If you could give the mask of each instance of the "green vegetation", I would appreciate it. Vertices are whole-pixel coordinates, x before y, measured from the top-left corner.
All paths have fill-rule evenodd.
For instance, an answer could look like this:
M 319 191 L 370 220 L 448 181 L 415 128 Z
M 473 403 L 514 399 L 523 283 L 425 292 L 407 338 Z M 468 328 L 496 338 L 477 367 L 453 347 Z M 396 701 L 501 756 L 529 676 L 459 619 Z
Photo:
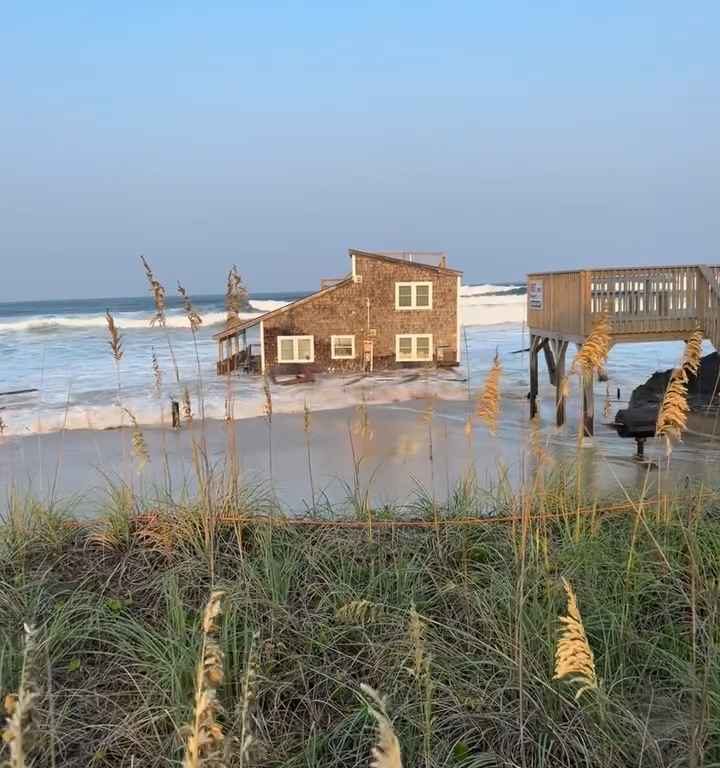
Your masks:
M 138 497 L 131 479 L 109 489 L 107 506 L 92 521 L 76 522 L 56 505 L 11 497 L 0 530 L 0 691 L 5 711 L 3 754 L 11 766 L 241 768 L 402 768 L 515 768 L 720 766 L 720 497 L 715 490 L 687 487 L 676 497 L 634 498 L 624 488 L 619 499 L 585 499 L 582 473 L 553 466 L 536 419 L 531 424 L 520 489 L 511 489 L 502 470 L 496 488 L 481 490 L 473 473 L 472 436 L 475 419 L 494 431 L 500 418 L 501 369 L 498 357 L 474 403 L 469 390 L 467 478 L 443 501 L 423 490 L 405 509 L 373 508 L 370 488 L 361 482 L 362 441 L 373 439 L 364 399 L 348 432 L 353 459 L 353 482 L 347 486 L 347 503 L 332 509 L 312 485 L 312 413 L 304 408 L 304 434 L 311 491 L 310 518 L 286 518 L 271 489 L 249 488 L 241 482 L 228 378 L 228 442 L 224 468 L 211 467 L 202 427 L 193 441 L 196 499 L 165 487 L 152 498 Z M 117 372 L 118 405 L 130 422 L 132 455 L 141 473 L 151 458 L 136 416 L 122 406 L 122 338 L 108 312 L 110 346 Z M 610 336 L 601 320 L 578 355 L 578 364 L 588 376 L 606 359 Z M 143 260 L 156 308 L 154 323 L 165 324 L 165 290 Z M 269 482 L 273 465 L 272 390 L 264 380 Z M 422 414 L 428 426 L 428 478 L 434 490 L 433 401 Z M 242 282 L 233 268 L 228 278 L 228 316 L 236 317 Z M 176 383 L 183 393 L 185 423 L 193 420 L 191 392 L 183 382 L 168 338 Z M 672 435 L 683 432 L 686 391 L 673 401 Z M 193 334 L 201 323 L 184 288 L 179 289 Z M 198 356 L 197 417 L 205 426 L 202 377 Z M 158 390 L 161 373 L 155 357 L 152 364 Z M 689 345 L 682 366 L 697 352 Z M 668 483 L 660 469 L 657 488 Z
M 26 766 L 180 766 L 186 758 L 188 727 L 197 722 L 198 660 L 212 657 L 214 702 L 208 729 L 222 729 L 222 750 L 214 740 L 211 760 L 191 764 L 299 768 L 368 766 L 379 723 L 381 742 L 397 734 L 405 767 L 478 768 L 482 766 L 708 766 L 720 764 L 720 496 L 705 489 L 688 489 L 680 499 L 629 505 L 611 515 L 572 496 L 572 483 L 549 483 L 546 492 L 515 496 L 502 489 L 483 494 L 469 482 L 455 492 L 448 507 L 423 497 L 410 510 L 375 510 L 372 520 L 351 518 L 352 526 L 325 525 L 329 510 L 301 524 L 283 519 L 267 498 L 257 493 L 215 502 L 218 515 L 208 516 L 208 493 L 196 505 L 146 504 L 142 517 L 130 514 L 143 506 L 129 491 L 116 493 L 113 509 L 96 523 L 73 524 L 62 512 L 29 502 L 11 502 L 0 535 L 0 695 L 16 714 L 18 688 L 29 688 L 29 714 L 22 715 Z M 597 680 L 554 679 L 560 615 L 573 615 L 562 580 L 573 586 L 581 619 L 565 625 L 590 642 L 581 659 L 591 679 L 593 656 Z M 223 592 L 222 611 L 213 615 L 210 633 L 203 633 L 203 613 L 212 593 Z M 387 696 L 387 723 L 375 701 L 360 689 L 363 683 Z M 503 523 L 467 519 L 489 514 L 511 518 Z M 35 628 L 25 649 L 23 623 Z M 424 526 L 403 526 L 409 515 Z

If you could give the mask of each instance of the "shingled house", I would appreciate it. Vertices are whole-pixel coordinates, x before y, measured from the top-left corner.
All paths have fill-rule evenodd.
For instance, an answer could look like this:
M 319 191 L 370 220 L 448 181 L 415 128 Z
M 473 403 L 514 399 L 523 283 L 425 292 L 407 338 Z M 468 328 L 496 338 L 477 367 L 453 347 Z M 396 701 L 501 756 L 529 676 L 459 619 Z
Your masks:
M 369 371 L 405 367 L 454 366 L 460 361 L 460 296 L 461 272 L 447 267 L 445 255 L 437 253 L 374 253 L 350 250 L 351 272 L 343 279 L 322 281 L 320 291 L 275 310 L 249 320 L 234 322 L 213 337 L 218 341 L 218 375 L 238 370 L 276 373 Z M 259 331 L 259 342 L 248 342 L 248 331 Z

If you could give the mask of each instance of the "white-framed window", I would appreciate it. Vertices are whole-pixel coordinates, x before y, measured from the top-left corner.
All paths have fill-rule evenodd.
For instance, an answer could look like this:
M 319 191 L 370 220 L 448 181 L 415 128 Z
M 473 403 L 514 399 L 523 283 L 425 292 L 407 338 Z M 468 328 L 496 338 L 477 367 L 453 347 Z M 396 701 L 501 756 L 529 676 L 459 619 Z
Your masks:
M 432 282 L 397 282 L 395 285 L 395 298 L 396 310 L 432 309 Z
M 331 335 L 331 359 L 354 359 L 356 354 L 355 349 L 355 335 Z
M 283 363 L 293 363 L 314 362 L 314 337 L 311 335 L 307 336 L 277 336 L 277 352 L 278 362 Z
M 433 358 L 433 339 L 432 334 L 396 334 L 396 361 L 400 362 L 407 361 L 431 361 Z

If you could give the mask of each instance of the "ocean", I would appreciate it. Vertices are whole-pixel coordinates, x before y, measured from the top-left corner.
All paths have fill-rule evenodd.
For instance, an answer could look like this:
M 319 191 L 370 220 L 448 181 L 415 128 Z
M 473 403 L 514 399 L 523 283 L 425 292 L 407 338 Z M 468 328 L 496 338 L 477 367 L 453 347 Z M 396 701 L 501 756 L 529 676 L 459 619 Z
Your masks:
M 196 416 L 202 404 L 207 418 L 224 419 L 230 401 L 234 419 L 261 415 L 264 402 L 260 377 L 234 376 L 229 380 L 215 375 L 216 346 L 211 337 L 225 320 L 223 295 L 193 296 L 193 303 L 204 320 L 195 342 L 177 297 L 168 297 L 167 330 L 149 325 L 155 311 L 151 297 L 117 298 L 0 303 L 0 393 L 18 390 L 36 390 L 14 395 L 0 394 L 0 415 L 5 435 L 23 435 L 67 429 L 106 429 L 128 423 L 123 408 L 128 409 L 142 426 L 168 423 L 170 398 L 180 400 L 187 386 Z M 504 367 L 504 396 L 523 399 L 527 392 L 527 334 L 524 323 L 525 298 L 523 286 L 486 284 L 462 287 L 462 304 L 466 357 L 458 372 L 425 374 L 413 381 L 402 375 L 377 376 L 357 383 L 357 377 L 325 379 L 313 385 L 273 388 L 274 409 L 280 412 L 301 411 L 306 399 L 313 410 L 342 407 L 364 400 L 380 404 L 433 395 L 451 399 L 467 398 L 469 376 L 471 388 L 479 386 L 497 351 Z M 619 386 L 622 401 L 628 398 L 633 387 L 647 379 L 655 371 L 675 366 L 683 350 L 680 343 L 620 345 L 611 352 L 608 368 L 612 381 L 596 386 L 600 398 L 609 391 L 614 402 Z M 306 294 L 289 292 L 251 294 L 251 316 L 282 306 Z M 123 356 L 117 367 L 111 354 L 105 316 L 106 309 L 112 313 L 122 337 Z M 162 374 L 161 388 L 157 391 L 153 370 L 154 353 Z M 178 363 L 179 384 L 171 361 L 170 346 Z

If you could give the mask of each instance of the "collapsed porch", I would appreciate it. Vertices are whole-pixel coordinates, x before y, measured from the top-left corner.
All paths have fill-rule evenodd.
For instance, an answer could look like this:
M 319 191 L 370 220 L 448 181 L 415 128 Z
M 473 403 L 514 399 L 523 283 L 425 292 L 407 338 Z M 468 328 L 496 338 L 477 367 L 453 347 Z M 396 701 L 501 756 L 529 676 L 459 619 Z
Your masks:
M 260 317 L 232 325 L 212 337 L 218 342 L 218 357 L 216 365 L 217 375 L 226 375 L 236 371 L 241 371 L 247 373 L 260 373 L 263 369 L 262 321 Z M 248 330 L 257 326 L 260 327 L 260 342 L 248 342 Z

